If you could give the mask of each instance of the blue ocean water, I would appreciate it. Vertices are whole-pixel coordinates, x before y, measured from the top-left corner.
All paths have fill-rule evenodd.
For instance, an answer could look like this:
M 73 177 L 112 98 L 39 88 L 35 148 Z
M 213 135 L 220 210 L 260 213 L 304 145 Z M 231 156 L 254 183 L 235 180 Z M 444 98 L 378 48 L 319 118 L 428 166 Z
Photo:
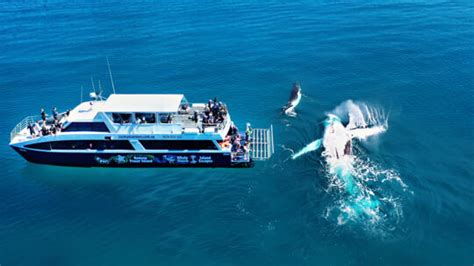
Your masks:
M 0 265 L 10 265 L 472 265 L 474 261 L 474 144 L 474 98 L 474 6 L 473 2 L 415 1 L 395 1 L 367 3 L 267 2 L 160 1 L 133 3 L 108 2 L 92 4 L 38 3 L 3 3 L 0 8 L 0 110 L 2 115 L 0 159 Z M 253 169 L 118 169 L 54 167 L 27 163 L 8 146 L 10 130 L 25 116 L 38 113 L 41 107 L 64 110 L 80 103 L 80 86 L 90 90 L 90 76 L 101 80 L 106 92 L 110 92 L 105 56 L 110 59 L 118 93 L 184 93 L 191 102 L 205 101 L 215 96 L 228 104 L 233 120 L 242 127 L 247 121 L 258 127 L 274 126 L 276 154 L 269 162 L 259 162 Z M 315 152 L 295 160 L 288 159 L 293 153 L 321 136 L 325 114 L 350 99 L 384 111 L 388 119 L 388 131 L 366 142 L 357 143 L 359 181 L 382 201 L 381 211 L 377 216 L 341 223 L 330 213 L 343 209 L 344 193 L 335 188 L 320 156 Z M 280 108 L 286 101 L 294 80 L 300 80 L 304 95 L 294 119 L 280 115 Z

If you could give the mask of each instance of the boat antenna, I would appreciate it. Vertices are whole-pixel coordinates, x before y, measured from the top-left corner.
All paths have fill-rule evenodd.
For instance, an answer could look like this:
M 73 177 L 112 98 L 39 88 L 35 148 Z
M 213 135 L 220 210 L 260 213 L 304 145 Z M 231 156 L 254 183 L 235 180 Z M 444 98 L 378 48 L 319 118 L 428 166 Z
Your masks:
M 99 91 L 99 95 L 102 93 L 101 82 L 102 81 L 98 80 Z
M 95 89 L 94 81 L 92 76 L 91 75 L 91 80 L 92 86 L 94 93 L 96 92 Z
M 108 68 L 110 78 L 111 84 L 113 91 L 114 95 L 115 93 L 115 89 L 114 82 L 111 70 L 110 65 L 108 58 L 109 57 L 106 57 Z
M 102 93 L 103 91 L 101 86 L 101 82 L 102 81 L 98 80 L 99 91 L 98 98 L 101 100 L 103 100 Z
M 83 87 L 81 84 L 81 98 L 80 96 L 81 101 L 80 101 L 82 104 L 83 100 Z

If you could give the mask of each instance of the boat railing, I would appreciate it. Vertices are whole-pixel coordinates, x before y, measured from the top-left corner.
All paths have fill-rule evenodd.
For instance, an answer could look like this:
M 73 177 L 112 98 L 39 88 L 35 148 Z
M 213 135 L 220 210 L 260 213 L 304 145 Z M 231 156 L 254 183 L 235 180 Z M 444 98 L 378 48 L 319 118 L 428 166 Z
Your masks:
M 37 116 L 28 116 L 19 122 L 12 130 L 10 134 L 10 140 L 12 140 L 18 135 L 27 127 L 29 123 L 33 124 L 41 117 Z

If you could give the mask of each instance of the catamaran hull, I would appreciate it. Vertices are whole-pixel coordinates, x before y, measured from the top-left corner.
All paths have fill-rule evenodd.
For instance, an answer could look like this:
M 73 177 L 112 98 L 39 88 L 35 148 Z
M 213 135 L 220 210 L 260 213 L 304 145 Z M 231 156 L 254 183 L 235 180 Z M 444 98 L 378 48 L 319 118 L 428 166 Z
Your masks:
M 116 153 L 94 152 L 80 152 L 82 153 L 41 151 L 16 147 L 11 147 L 29 162 L 43 164 L 66 166 L 89 167 L 134 167 L 138 168 L 143 167 L 253 167 L 253 161 L 231 161 L 231 153 Z

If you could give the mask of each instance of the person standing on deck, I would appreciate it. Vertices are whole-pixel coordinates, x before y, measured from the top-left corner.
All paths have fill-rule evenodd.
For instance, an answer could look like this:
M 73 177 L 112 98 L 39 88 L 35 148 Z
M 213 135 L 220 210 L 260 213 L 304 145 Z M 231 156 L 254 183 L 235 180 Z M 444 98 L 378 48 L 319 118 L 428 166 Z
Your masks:
M 245 134 L 246 138 L 245 139 L 246 143 L 249 142 L 250 138 L 251 134 L 252 136 L 252 131 L 251 124 L 249 123 L 246 124 L 246 129 Z
M 30 122 L 28 122 L 28 126 L 27 127 L 29 131 L 31 136 L 35 136 L 36 134 L 34 127 Z
M 40 110 L 41 114 L 41 117 L 43 121 L 46 121 L 46 114 L 43 107 L 42 109 L 41 107 L 41 112 Z
M 35 133 L 35 135 L 39 136 L 41 131 L 41 128 L 38 122 L 35 122 L 33 125 Z
M 55 106 L 52 110 L 52 113 L 54 120 L 57 120 L 58 116 L 58 112 L 56 107 Z

